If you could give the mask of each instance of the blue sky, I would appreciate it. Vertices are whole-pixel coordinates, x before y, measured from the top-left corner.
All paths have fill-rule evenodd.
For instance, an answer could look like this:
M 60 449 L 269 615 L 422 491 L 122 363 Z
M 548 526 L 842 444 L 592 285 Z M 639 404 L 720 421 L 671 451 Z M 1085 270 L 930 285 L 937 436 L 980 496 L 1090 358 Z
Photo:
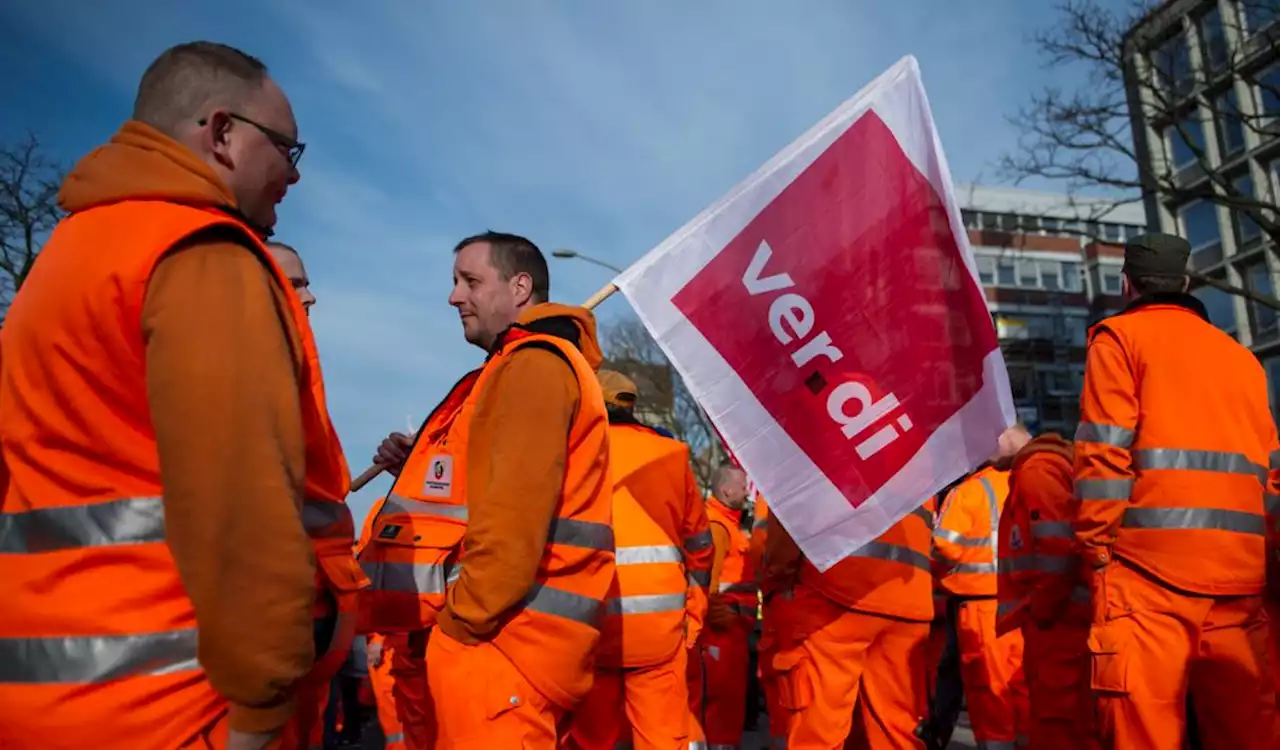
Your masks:
M 226 42 L 263 58 L 292 101 L 306 148 L 301 177 L 281 209 L 277 237 L 301 249 L 319 301 L 312 315 L 325 370 L 331 409 L 355 475 L 387 432 L 423 418 L 457 377 L 480 362 L 481 353 L 464 343 L 456 315 L 448 305 L 452 246 L 458 238 L 489 228 L 526 234 L 546 251 L 568 246 L 623 267 L 639 257 L 904 54 L 917 55 L 954 176 L 961 181 L 995 182 L 994 162 L 1018 137 L 1005 120 L 1046 79 L 1027 37 L 1053 19 L 1050 3 L 1023 0 L 858 2 L 854 0 L 705 0 L 401 2 L 344 3 L 301 0 L 189 2 L 23 0 L 0 4 L 1 140 L 13 140 L 29 128 L 68 164 L 108 137 L 129 113 L 138 76 L 157 52 L 174 43 L 200 38 Z M 610 280 L 606 270 L 578 261 L 551 259 L 555 299 L 577 303 Z M 351 500 L 358 518 L 389 484 L 385 477 Z M 598 310 L 603 323 L 629 312 L 619 296 Z

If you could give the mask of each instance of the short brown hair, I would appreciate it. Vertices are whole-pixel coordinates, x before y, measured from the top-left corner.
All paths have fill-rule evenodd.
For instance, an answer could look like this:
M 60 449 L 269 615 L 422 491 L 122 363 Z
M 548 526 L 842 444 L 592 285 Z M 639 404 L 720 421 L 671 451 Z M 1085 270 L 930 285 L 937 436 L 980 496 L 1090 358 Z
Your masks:
M 508 280 L 518 273 L 527 273 L 532 281 L 532 300 L 535 304 L 549 301 L 550 285 L 549 270 L 544 255 L 533 242 L 522 236 L 489 230 L 484 233 L 465 238 L 454 247 L 455 254 L 470 245 L 482 242 L 490 244 L 490 261 L 499 272 L 504 280 Z
M 144 72 L 136 95 L 132 117 L 171 135 L 183 121 L 196 120 L 211 102 L 227 106 L 235 105 L 261 88 L 267 75 L 266 66 L 256 58 L 228 45 L 205 41 L 195 41 L 174 46 L 161 53 Z

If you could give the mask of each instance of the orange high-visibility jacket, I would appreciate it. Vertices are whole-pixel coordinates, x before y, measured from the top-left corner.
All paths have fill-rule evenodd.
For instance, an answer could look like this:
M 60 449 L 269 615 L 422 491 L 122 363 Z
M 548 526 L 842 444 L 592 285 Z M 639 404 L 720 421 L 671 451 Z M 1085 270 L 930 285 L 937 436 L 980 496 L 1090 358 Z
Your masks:
M 1261 593 L 1265 584 L 1267 521 L 1266 493 L 1277 494 L 1277 431 L 1269 408 L 1264 370 L 1251 352 L 1209 323 L 1198 300 L 1183 294 L 1139 302 L 1091 329 L 1081 406 L 1082 418 L 1075 437 L 1075 488 L 1081 504 L 1075 529 L 1087 566 L 1105 565 L 1113 554 L 1178 589 L 1209 595 L 1247 595 Z
M 1078 503 L 1074 497 L 1072 470 L 1073 458 L 1072 445 L 1051 432 L 1032 441 L 1015 457 L 1011 471 L 1009 496 L 1001 516 L 999 546 L 999 596 L 997 632 L 1001 634 L 1018 628 L 1028 620 L 1045 625 L 1059 622 L 1087 626 L 1091 616 L 1089 590 L 1082 578 L 1078 548 L 1072 529 Z
M 163 202 L 124 201 L 79 212 L 60 223 L 11 309 L 2 333 L 6 360 L 0 383 L 4 430 L 3 461 L 10 475 L 0 509 L 0 598 L 0 746 L 8 746 L 2 731 L 15 717 L 47 714 L 65 718 L 58 738 L 19 738 L 43 747 L 97 747 L 106 739 L 132 738 L 134 748 L 168 750 L 178 731 L 208 725 L 227 709 L 199 668 L 197 618 L 165 541 L 164 488 L 147 403 L 147 378 L 141 316 L 148 279 L 161 259 L 173 246 L 202 231 L 221 226 L 244 237 L 284 288 L 290 282 L 248 227 L 226 214 Z M 318 585 L 334 594 L 316 614 L 329 617 L 335 600 L 341 616 L 330 649 L 314 669 L 335 671 L 345 657 L 354 627 L 355 592 L 365 581 L 352 555 L 353 521 L 344 500 L 350 484 L 346 465 L 327 412 L 315 344 L 302 305 L 291 295 L 290 313 L 304 350 L 300 387 L 307 469 L 302 520 L 315 545 Z M 271 554 L 271 550 L 235 550 L 236 554 Z
M 933 525 L 933 502 L 931 497 L 925 504 L 908 514 L 875 539 L 852 552 L 825 572 L 820 572 L 806 558 L 800 569 L 800 581 L 818 591 L 832 601 L 848 609 L 913 621 L 929 622 L 933 617 L 932 582 L 930 559 L 930 548 Z
M 608 597 L 597 662 L 604 667 L 644 667 L 666 662 L 686 644 L 690 586 L 705 590 L 710 581 L 712 543 L 705 508 L 692 473 L 688 446 L 639 424 L 617 423 L 609 426 L 611 478 L 614 484 L 613 497 L 616 579 Z
M 933 536 L 936 573 L 940 587 L 951 595 L 965 597 L 997 597 L 998 523 L 1009 489 L 1009 473 L 987 465 L 953 488 L 944 500 Z
M 749 555 L 750 541 L 739 525 L 739 513 L 712 496 L 706 504 L 709 523 L 718 526 L 728 535 L 729 543 L 718 579 L 712 581 L 712 597 L 728 604 L 733 611 L 748 621 L 748 626 L 755 621 L 758 607 L 758 598 L 755 572 Z
M 360 559 L 374 585 L 367 591 L 368 629 L 380 632 L 413 631 L 432 627 L 444 605 L 447 585 L 456 579 L 467 523 L 466 465 L 469 428 L 478 395 L 500 359 L 527 345 L 554 349 L 573 367 L 581 399 L 566 440 L 569 447 L 562 494 L 533 587 L 490 641 L 557 704 L 571 705 L 588 692 L 593 674 L 592 655 L 597 645 L 605 601 L 614 577 L 614 543 L 608 466 L 600 457 L 607 454 L 607 413 L 595 374 L 579 350 L 565 339 L 512 327 L 482 368 L 464 377 L 426 421 L 374 525 L 374 534 Z

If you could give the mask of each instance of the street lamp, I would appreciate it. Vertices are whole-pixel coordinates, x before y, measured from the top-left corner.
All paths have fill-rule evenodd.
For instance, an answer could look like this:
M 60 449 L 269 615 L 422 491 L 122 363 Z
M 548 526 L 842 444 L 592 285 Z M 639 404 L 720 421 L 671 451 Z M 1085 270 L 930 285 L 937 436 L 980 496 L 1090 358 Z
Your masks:
M 568 259 L 578 259 L 601 266 L 614 272 L 619 274 L 623 273 L 623 269 L 606 262 L 581 253 L 571 249 L 564 248 L 552 250 L 552 255 L 557 258 Z

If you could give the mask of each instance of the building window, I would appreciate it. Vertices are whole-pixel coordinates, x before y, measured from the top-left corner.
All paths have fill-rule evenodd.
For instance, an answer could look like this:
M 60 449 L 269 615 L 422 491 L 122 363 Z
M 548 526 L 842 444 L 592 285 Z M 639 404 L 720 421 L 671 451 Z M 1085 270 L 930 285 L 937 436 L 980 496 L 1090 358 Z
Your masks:
M 1074 262 L 1065 262 L 1061 264 L 1062 282 L 1062 287 L 1064 291 L 1071 292 L 1077 292 L 1082 291 L 1082 286 L 1081 270 L 1079 264 Z
M 1010 232 L 1016 231 L 1018 228 L 1018 216 L 1013 214 L 1000 214 L 1000 228 L 1005 231 Z
M 1029 288 L 1039 288 L 1039 278 L 1038 265 L 1036 261 L 1028 260 L 1023 260 L 1018 263 L 1018 287 Z
M 1263 31 L 1280 17 L 1280 4 L 1274 0 L 1238 0 L 1239 9 L 1244 25 L 1246 33 L 1252 35 Z
M 995 283 L 995 259 L 988 256 L 977 256 L 976 261 L 980 283 L 984 286 L 993 286 Z
M 1275 310 L 1265 305 L 1250 301 L 1249 308 L 1251 329 L 1256 343 L 1274 339 L 1280 331 L 1280 321 Z M 1270 272 L 1264 259 L 1242 270 L 1246 287 L 1251 291 L 1261 295 L 1273 296 L 1273 287 Z
M 1191 245 L 1193 256 L 1197 253 L 1220 245 L 1221 237 L 1215 205 L 1207 201 L 1197 200 L 1182 207 L 1178 210 L 1183 235 Z
M 1192 291 L 1192 295 L 1199 299 L 1205 307 L 1211 323 L 1227 333 L 1234 334 L 1237 328 L 1234 305 L 1231 295 L 1214 287 L 1205 285 Z
M 1221 152 L 1224 158 L 1231 156 L 1243 150 L 1245 146 L 1244 123 L 1239 110 L 1234 89 L 1228 89 L 1215 102 Z
M 1257 78 L 1259 93 L 1259 108 L 1262 115 L 1273 116 L 1280 115 L 1280 66 L 1273 66 L 1263 71 Z
M 1213 72 L 1218 72 L 1225 68 L 1229 60 L 1229 55 L 1226 38 L 1219 9 L 1215 6 L 1200 17 L 1199 26 L 1203 57 L 1209 70 Z
M 1169 156 L 1171 162 L 1175 170 L 1181 170 L 1198 162 L 1198 154 L 1204 152 L 1204 135 L 1198 112 L 1194 110 L 1176 125 L 1172 125 L 1166 128 L 1166 138 Z
M 1242 246 L 1250 244 L 1261 237 L 1261 227 L 1241 210 L 1231 211 L 1235 228 L 1237 241 Z M 1234 179 L 1232 183 L 1236 190 L 1243 196 L 1254 199 L 1255 195 L 1251 175 L 1247 173 Z
M 1194 78 L 1189 49 L 1184 35 L 1179 33 L 1158 46 L 1151 54 L 1151 62 L 1155 79 L 1155 84 L 1163 90 L 1181 94 L 1187 93 L 1194 84 Z
M 1056 234 L 1062 231 L 1062 223 L 1059 219 L 1050 217 L 1041 217 L 1041 225 L 1046 234 Z
M 1011 259 L 999 259 L 997 263 L 997 285 L 1001 286 L 1012 287 L 1016 286 L 1016 274 L 1014 261 Z
M 969 229 L 975 229 L 979 228 L 979 221 L 977 212 L 968 210 L 962 210 L 962 221 L 965 227 Z
M 1087 320 L 1082 317 L 1068 316 L 1063 318 L 1064 328 L 1064 338 L 1067 343 L 1073 346 L 1084 346 L 1086 342 L 1087 330 Z M 1079 388 L 1079 384 L 1073 381 L 1071 388 L 1074 392 L 1078 392 Z
M 1061 288 L 1061 263 L 1050 261 L 1040 261 L 1038 264 L 1040 276 L 1040 286 L 1044 289 L 1051 291 L 1059 291 Z
M 1104 294 L 1119 295 L 1122 291 L 1121 273 L 1119 269 L 1105 269 L 1101 271 L 1102 277 L 1102 286 Z
M 999 228 L 999 215 L 991 212 L 982 212 L 980 215 L 981 223 L 981 227 L 986 230 L 995 230 Z
M 1103 228 L 1104 237 L 1108 241 L 1118 243 L 1124 241 L 1124 231 L 1121 225 L 1110 223 L 1104 223 Z
M 1269 399 L 1273 415 L 1273 419 L 1280 419 L 1280 356 L 1276 356 L 1268 359 L 1263 362 L 1264 369 L 1268 383 L 1268 391 Z

